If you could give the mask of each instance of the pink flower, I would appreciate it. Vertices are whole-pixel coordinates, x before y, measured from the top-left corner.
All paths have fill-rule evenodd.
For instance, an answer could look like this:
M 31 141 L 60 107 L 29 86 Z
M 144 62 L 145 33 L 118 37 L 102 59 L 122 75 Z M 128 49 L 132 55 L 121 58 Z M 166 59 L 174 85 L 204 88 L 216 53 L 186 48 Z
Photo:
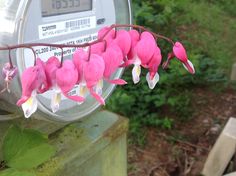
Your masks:
M 74 88 L 77 83 L 78 79 L 78 72 L 74 64 L 71 60 L 66 60 L 65 62 L 64 60 L 62 67 L 57 69 L 56 74 L 56 87 L 60 88 L 59 89 L 57 93 L 61 93 L 66 97 L 74 101 L 79 102 L 83 102 L 84 100 L 84 98 L 80 96 L 75 95 L 73 96 L 67 94 Z
M 125 30 L 118 30 L 120 31 L 116 31 L 116 35 L 113 41 L 112 40 L 110 44 L 108 41 L 108 45 L 113 44 L 115 44 L 120 47 L 121 50 L 123 54 L 123 57 L 126 57 L 130 50 L 131 46 L 131 38 L 129 34 L 130 33 Z
M 105 49 L 105 45 L 107 45 L 105 43 L 106 41 L 102 42 L 100 42 L 92 45 L 91 47 L 90 45 L 91 49 L 90 47 L 90 52 L 94 54 L 102 55 L 102 53 L 103 53 Z
M 48 89 L 48 83 L 45 71 L 45 64 L 41 59 L 37 58 L 36 63 L 36 64 L 40 69 L 41 70 L 43 71 L 39 72 L 39 74 L 42 74 L 38 76 L 43 78 L 43 82 L 42 84 L 37 91 L 39 93 L 43 93 L 47 91 Z
M 131 39 L 131 48 L 127 56 L 129 60 L 133 59 L 134 58 L 136 54 L 135 50 L 135 46 L 136 46 L 140 39 L 140 33 L 136 30 L 130 30 L 129 32 Z
M 56 82 L 56 74 L 57 68 L 58 70 L 60 66 L 60 62 L 58 58 L 54 56 L 51 57 L 46 61 L 45 66 L 45 72 L 47 77 L 48 85 L 49 89 L 55 86 Z
M 159 66 L 161 63 L 162 57 L 161 52 L 159 48 L 160 47 L 156 47 L 154 54 L 151 59 L 149 63 L 148 64 L 149 73 L 147 73 L 146 78 L 147 81 L 150 89 L 153 89 L 158 81 L 159 81 L 159 77 L 158 70 Z
M 73 55 L 73 62 L 78 72 L 78 81 L 77 79 L 78 87 L 78 95 L 85 98 L 86 97 L 88 96 L 88 90 L 86 85 L 86 81 L 84 77 L 84 68 L 86 61 L 87 63 L 88 57 L 88 53 L 82 49 L 80 48 L 76 50 Z M 79 104 L 81 104 L 80 102 Z
M 105 68 L 105 64 L 103 58 L 100 56 L 95 54 L 91 54 L 90 58 L 88 62 L 85 62 L 84 69 L 84 78 L 86 82 L 87 87 L 89 90 L 91 94 L 100 104 L 105 105 L 105 102 L 103 98 L 101 97 L 96 89 L 98 88 L 99 84 L 99 82 L 103 80 L 103 76 Z
M 83 97 L 85 97 L 88 91 L 86 90 L 90 90 L 89 91 L 94 98 L 102 104 L 106 104 L 103 98 L 101 97 L 103 84 L 103 76 L 105 68 L 105 64 L 103 58 L 100 56 L 96 54 L 91 54 L 90 57 L 89 57 L 87 52 L 81 49 L 79 49 L 74 53 L 73 57 L 73 61 L 79 73 L 80 77 L 78 80 L 79 84 L 79 95 Z
M 60 66 L 60 62 L 57 57 L 53 56 L 46 61 L 45 67 L 45 71 L 47 79 L 48 85 L 48 89 L 52 89 L 52 97 L 50 107 L 51 105 L 52 112 L 54 112 L 54 113 L 59 110 L 59 106 L 61 99 L 61 92 L 58 86 L 57 87 L 56 78 L 56 73 Z
M 124 63 L 119 67 L 126 67 L 132 64 L 134 64 L 135 58 L 137 54 L 136 52 L 136 48 L 135 48 L 140 39 L 140 33 L 136 30 L 130 30 L 129 33 L 131 40 L 131 45 L 129 53 L 128 53 L 126 58 L 124 59 Z
M 22 89 L 22 95 L 20 99 L 17 103 L 18 106 L 22 106 L 23 111 L 26 118 L 30 117 L 37 109 L 37 101 L 36 97 L 38 90 L 39 92 L 43 90 L 45 86 L 46 80 L 45 72 L 41 64 L 41 60 L 39 59 L 37 59 L 36 65 L 28 68 L 24 71 L 21 77 Z
M 181 61 L 183 64 L 183 65 L 188 71 L 189 72 L 192 74 L 196 73 L 195 72 L 193 64 L 188 59 L 186 51 L 184 47 L 180 42 L 176 42 L 173 47 L 173 53 L 177 59 Z
M 101 28 L 98 32 L 98 39 L 101 39 L 107 32 L 107 34 L 104 38 L 108 44 L 111 43 L 112 40 L 114 39 L 116 31 L 113 29 L 110 30 L 110 27 L 105 27 Z
M 110 78 L 112 75 L 112 74 L 116 72 L 123 60 L 123 55 L 121 49 L 115 44 L 110 44 L 106 49 L 106 51 L 102 53 L 102 57 L 104 61 L 105 64 L 104 77 L 109 83 L 121 85 L 127 84 L 127 82 L 121 79 L 118 79 L 110 80 Z
M 164 62 L 163 63 L 162 67 L 164 68 L 162 69 L 167 69 L 171 60 L 176 56 L 173 54 L 173 52 L 169 53 L 168 52 L 167 60 Z
M 133 53 L 133 62 L 134 66 L 132 72 L 133 81 L 135 84 L 139 82 L 140 80 L 141 69 L 141 65 L 146 68 L 148 67 L 148 64 L 152 58 L 153 55 L 157 46 L 156 47 L 156 42 L 154 38 L 151 33 L 147 32 L 142 32 L 140 39 L 135 46 Z
M 10 92 L 9 85 L 12 80 L 15 76 L 17 74 L 18 70 L 16 66 L 13 66 L 11 69 L 10 63 L 5 63 L 3 68 L 2 71 L 2 75 L 4 79 L 6 86 L 3 90 L 0 91 L 0 93 L 1 93 L 7 90 L 10 94 Z
M 78 80 L 79 85 L 78 88 L 79 96 L 86 97 L 89 91 L 93 97 L 102 104 L 105 104 L 105 100 L 101 97 L 102 93 L 103 83 L 103 75 L 105 68 L 105 64 L 101 56 L 100 56 L 96 54 L 91 54 L 89 59 L 89 56 L 87 52 L 82 49 L 77 49 L 73 56 L 73 61 L 78 71 L 80 76 Z

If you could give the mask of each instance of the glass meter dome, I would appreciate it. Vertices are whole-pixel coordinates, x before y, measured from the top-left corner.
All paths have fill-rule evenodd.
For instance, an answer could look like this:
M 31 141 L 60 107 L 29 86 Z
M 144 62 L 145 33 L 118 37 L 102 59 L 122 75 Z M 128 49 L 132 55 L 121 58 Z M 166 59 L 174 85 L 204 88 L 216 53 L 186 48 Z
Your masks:
M 130 0 L 44 0 L 0 0 L 0 19 L 1 23 L 0 34 L 0 46 L 24 43 L 51 43 L 80 44 L 95 40 L 97 36 L 97 31 L 101 28 L 115 23 L 126 24 L 130 24 L 132 21 L 130 4 Z M 58 112 L 52 113 L 50 106 L 51 93 L 50 91 L 43 94 L 37 95 L 38 103 L 38 109 L 34 116 L 40 118 L 47 118 L 51 120 L 68 122 L 77 120 L 89 114 L 100 106 L 93 97 L 88 97 L 84 103 L 80 105 L 70 100 L 63 98 Z M 28 49 L 18 49 L 11 52 L 14 63 L 19 68 L 19 73 L 11 84 L 11 93 L 5 92 L 0 95 L 0 107 L 6 112 L 17 114 L 22 114 L 21 109 L 15 105 L 21 94 L 21 89 L 20 76 L 26 67 L 32 66 L 34 61 L 32 52 Z M 60 59 L 61 50 L 57 48 L 47 47 L 33 47 L 38 57 L 45 61 L 51 56 L 58 56 Z M 115 86 L 105 83 L 102 97 L 107 98 L 111 93 Z M 8 60 L 8 51 L 0 51 L 0 70 Z M 71 59 L 72 54 L 76 48 L 66 48 L 64 51 L 64 59 Z M 0 120 L 8 120 L 18 116 L 0 112 Z M 122 73 L 122 68 L 113 75 L 114 78 L 119 78 Z M 3 79 L 0 79 L 0 88 L 3 88 Z M 71 93 L 76 93 L 76 89 L 73 89 Z

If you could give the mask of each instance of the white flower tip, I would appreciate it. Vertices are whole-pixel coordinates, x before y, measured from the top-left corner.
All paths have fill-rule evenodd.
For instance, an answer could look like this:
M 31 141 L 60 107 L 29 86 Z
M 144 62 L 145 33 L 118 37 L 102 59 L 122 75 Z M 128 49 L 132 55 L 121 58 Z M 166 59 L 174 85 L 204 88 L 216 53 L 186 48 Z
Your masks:
M 183 63 L 183 65 L 186 70 L 192 74 L 196 73 L 195 72 L 194 66 L 193 65 L 191 61 L 189 60 L 185 63 Z
M 133 80 L 134 85 L 135 84 L 139 83 L 140 79 L 140 77 L 135 77 Z
M 57 112 L 59 109 L 59 104 L 54 104 L 56 105 L 52 105 L 51 108 L 53 113 Z
M 56 91 L 55 91 L 51 100 L 51 109 L 53 113 L 57 112 L 59 110 L 61 99 L 61 93 L 59 93 Z
M 82 85 L 79 85 L 78 87 L 78 91 L 77 95 L 85 98 L 88 94 L 88 90 L 86 86 Z M 82 101 L 82 103 L 83 103 L 83 102 Z
M 77 93 L 78 91 L 77 95 L 84 98 L 88 96 L 88 90 L 86 86 L 87 85 L 78 85 L 78 88 Z M 84 103 L 85 102 L 77 102 L 78 105 L 80 105 Z
M 80 105 L 84 103 L 85 102 L 77 102 L 78 105 Z
M 22 108 L 24 113 L 25 118 L 29 118 L 35 111 L 36 113 L 37 107 L 37 101 L 35 96 L 31 96 L 26 102 L 22 104 Z
M 135 65 L 132 70 L 132 76 L 134 84 L 136 84 L 140 81 L 141 67 L 140 65 Z
M 28 118 L 32 115 L 29 110 L 25 110 L 27 111 L 24 111 L 24 117 L 27 118 Z
M 153 79 L 150 79 L 150 73 L 148 72 L 146 76 L 146 79 L 148 83 L 148 85 L 150 89 L 154 89 L 155 85 L 156 87 L 157 82 L 159 82 L 159 74 L 157 73 L 155 73 L 155 77 L 154 75 Z
M 103 91 L 102 88 L 103 90 L 103 80 L 101 79 L 98 83 L 95 88 L 95 92 L 99 95 L 101 96 Z

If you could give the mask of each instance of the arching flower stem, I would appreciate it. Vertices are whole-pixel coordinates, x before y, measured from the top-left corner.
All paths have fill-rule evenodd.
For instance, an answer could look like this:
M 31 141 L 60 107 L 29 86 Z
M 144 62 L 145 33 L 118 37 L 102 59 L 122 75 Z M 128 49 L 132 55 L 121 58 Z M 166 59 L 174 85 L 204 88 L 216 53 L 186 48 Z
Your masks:
M 45 46 L 61 48 L 80 48 L 87 47 L 92 45 L 103 41 L 106 36 L 111 30 L 115 28 L 115 29 L 120 28 L 134 28 L 145 31 L 150 32 L 155 38 L 159 38 L 163 39 L 167 41 L 173 45 L 174 45 L 174 42 L 169 38 L 159 34 L 153 32 L 146 28 L 142 26 L 129 24 L 114 24 L 110 26 L 109 30 L 106 31 L 102 37 L 92 42 L 81 44 L 59 44 L 41 43 L 28 43 L 13 45 L 6 46 L 4 47 L 0 47 L 0 50 L 11 50 L 19 48 L 31 48 L 35 55 L 35 52 L 33 48 L 33 47 L 40 46 Z

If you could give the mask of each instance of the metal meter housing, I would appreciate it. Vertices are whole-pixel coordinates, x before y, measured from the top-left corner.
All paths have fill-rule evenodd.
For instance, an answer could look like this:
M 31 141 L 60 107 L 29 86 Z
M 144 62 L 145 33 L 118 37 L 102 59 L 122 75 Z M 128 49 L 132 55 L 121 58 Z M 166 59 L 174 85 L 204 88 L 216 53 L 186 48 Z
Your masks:
M 96 39 L 97 33 L 100 28 L 116 23 L 130 24 L 132 21 L 131 15 L 130 0 L 20 0 L 0 0 L 0 21 L 4 20 L 8 27 L 5 26 L 6 29 L 0 29 L 0 45 L 7 45 L 23 43 L 52 43 L 79 44 L 92 41 Z M 35 116 L 38 117 L 49 118 L 50 120 L 63 121 L 74 121 L 89 114 L 95 110 L 99 105 L 90 95 L 83 104 L 79 105 L 76 102 L 63 98 L 58 112 L 52 113 L 50 106 L 51 93 L 49 91 L 43 94 L 37 95 L 38 103 L 38 110 Z M 0 96 L 0 99 L 4 99 L 7 103 L 10 103 L 12 107 L 18 109 L 15 105 L 16 101 L 20 98 L 21 94 L 20 76 L 27 67 L 33 66 L 34 60 L 33 53 L 28 49 L 18 49 L 11 54 L 15 54 L 14 60 L 19 70 L 19 74 L 16 80 L 11 84 L 12 93 L 7 96 L 7 92 Z M 51 56 L 61 57 L 61 51 L 59 48 L 45 47 L 33 47 L 38 57 L 45 61 Z M 113 85 L 105 83 L 103 90 L 103 97 L 107 98 L 111 93 L 115 86 Z M 66 48 L 63 50 L 64 54 L 64 59 L 71 59 L 75 48 Z M 1 65 L 7 61 L 7 53 L 2 54 L 0 53 L 1 58 L 6 58 L 0 61 Z M 122 68 L 113 75 L 114 79 L 120 77 L 122 73 Z M 72 94 L 76 94 L 76 86 L 70 93 Z M 1 87 L 4 82 L 0 82 Z

